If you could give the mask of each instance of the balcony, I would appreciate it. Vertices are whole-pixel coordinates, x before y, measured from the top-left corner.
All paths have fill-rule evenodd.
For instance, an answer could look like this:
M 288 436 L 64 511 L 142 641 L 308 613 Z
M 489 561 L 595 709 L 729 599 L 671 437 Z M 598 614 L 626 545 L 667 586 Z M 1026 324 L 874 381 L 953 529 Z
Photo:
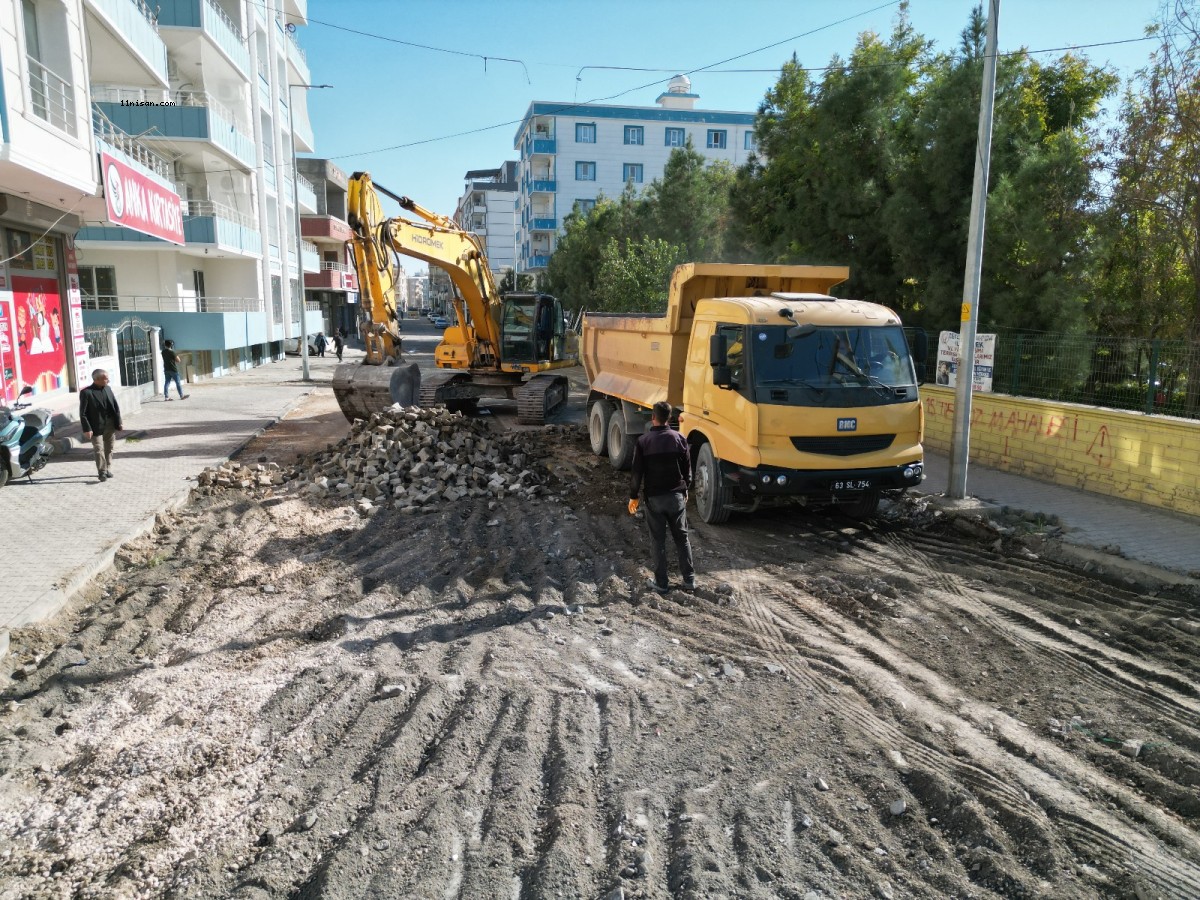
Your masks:
M 317 213 L 317 200 L 314 186 L 303 175 L 299 175 L 295 181 L 297 196 L 297 200 L 300 211 L 307 211 L 311 213 Z
M 305 278 L 305 288 L 309 290 L 325 290 L 343 292 L 352 292 L 358 290 L 356 275 L 347 264 L 332 262 L 320 262 L 320 271 L 310 272 L 306 271 Z
M 552 193 L 556 192 L 556 180 L 534 179 L 531 183 L 531 188 L 532 192 L 537 193 L 541 192 L 548 193 Z
M 343 243 L 352 239 L 354 234 L 346 222 L 333 216 L 314 216 L 306 215 L 301 217 L 300 224 L 302 237 L 327 242 Z
M 557 229 L 557 220 L 553 217 L 541 217 L 539 218 L 533 218 L 531 222 L 531 230 L 540 231 L 552 231 Z
M 284 11 L 289 18 L 293 18 L 299 20 L 301 24 L 307 24 L 308 20 L 307 5 L 308 7 L 308 0 L 286 0 Z
M 119 80 L 142 81 L 149 75 L 153 81 L 165 86 L 169 83 L 167 68 L 167 48 L 161 36 L 151 6 L 144 0 L 86 0 L 85 6 L 94 21 L 88 21 L 87 28 L 91 48 L 92 80 L 111 81 Z
M 304 272 L 319 272 L 321 264 L 318 247 L 310 241 L 301 241 L 301 264 Z
M 165 159 L 157 155 L 139 140 L 115 127 L 111 121 L 100 110 L 93 107 L 93 132 L 98 142 L 120 150 L 131 160 L 139 164 L 168 182 L 172 181 L 172 165 Z
M 270 162 L 264 162 L 264 179 L 268 189 L 274 192 L 277 188 L 277 179 L 276 168 L 274 164 Z
M 241 74 L 248 77 L 250 73 L 250 58 L 245 39 L 240 28 L 214 0 L 155 0 L 155 5 L 159 5 L 158 22 L 160 28 L 199 28 L 221 51 Z
M 258 79 L 258 86 L 261 108 L 269 113 L 271 109 L 271 92 L 269 80 L 266 74 L 260 72 Z
M 527 264 L 528 268 L 544 268 L 548 266 L 550 255 L 531 255 L 528 259 Z
M 73 137 L 77 136 L 75 95 L 73 85 L 31 56 L 26 56 L 29 72 L 29 82 L 30 108 L 35 115 L 59 130 L 65 132 Z
M 533 154 L 552 155 L 556 153 L 556 141 L 553 139 L 543 139 L 534 139 L 532 146 L 532 150 Z
M 204 140 L 214 144 L 249 169 L 257 167 L 257 149 L 252 138 L 239 123 L 233 112 L 204 92 L 151 90 L 98 85 L 93 87 L 94 105 L 119 129 L 129 134 L 139 134 L 143 141 L 152 142 L 157 138 Z
M 305 52 L 299 44 L 294 31 L 288 31 L 284 29 L 277 22 L 277 26 L 286 37 L 286 54 L 288 63 L 294 70 L 299 83 L 306 84 L 311 83 L 311 76 Z
M 82 298 L 82 309 L 87 310 L 108 311 L 154 312 L 222 313 L 237 312 L 262 312 L 265 308 L 263 298 L 241 297 L 194 297 L 139 295 L 108 295 L 90 296 L 86 294 Z
M 223 204 L 205 200 L 184 201 L 184 234 L 187 245 L 206 245 L 214 249 L 238 255 L 260 257 L 262 250 L 262 240 L 257 228 L 257 224 L 251 217 Z M 76 237 L 77 241 L 129 243 L 151 243 L 172 246 L 161 240 L 119 226 L 91 225 L 80 230 Z

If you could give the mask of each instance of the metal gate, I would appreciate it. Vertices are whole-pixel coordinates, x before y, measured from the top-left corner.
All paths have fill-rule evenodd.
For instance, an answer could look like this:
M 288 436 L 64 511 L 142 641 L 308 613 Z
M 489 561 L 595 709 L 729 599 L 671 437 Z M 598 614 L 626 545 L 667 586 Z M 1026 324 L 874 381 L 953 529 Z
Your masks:
M 154 377 L 150 338 L 148 330 L 134 323 L 128 323 L 117 332 L 117 352 L 122 384 L 128 386 L 151 385 L 150 394 L 154 393 Z

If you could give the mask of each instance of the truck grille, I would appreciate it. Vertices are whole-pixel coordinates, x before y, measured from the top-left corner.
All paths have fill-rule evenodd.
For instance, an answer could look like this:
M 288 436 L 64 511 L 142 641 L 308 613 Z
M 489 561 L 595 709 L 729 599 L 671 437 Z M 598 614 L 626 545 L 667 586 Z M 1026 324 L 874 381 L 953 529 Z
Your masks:
M 877 435 L 858 435 L 811 437 L 792 437 L 791 441 L 796 449 L 802 452 L 838 456 L 847 456 L 873 452 L 889 447 L 895 439 L 895 434 L 879 434 Z

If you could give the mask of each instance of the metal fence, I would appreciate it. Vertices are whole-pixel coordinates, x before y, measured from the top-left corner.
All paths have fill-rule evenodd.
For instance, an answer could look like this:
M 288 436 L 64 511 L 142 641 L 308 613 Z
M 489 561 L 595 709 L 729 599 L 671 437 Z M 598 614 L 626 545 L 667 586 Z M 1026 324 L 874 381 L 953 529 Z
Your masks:
M 1179 340 L 1171 341 L 1145 338 L 1032 333 L 1002 329 L 995 331 L 996 339 L 992 389 L 996 393 L 1200 419 L 1200 343 Z M 930 372 L 936 364 L 938 334 L 929 332 Z M 1189 378 L 1192 385 L 1192 403 L 1189 409 Z

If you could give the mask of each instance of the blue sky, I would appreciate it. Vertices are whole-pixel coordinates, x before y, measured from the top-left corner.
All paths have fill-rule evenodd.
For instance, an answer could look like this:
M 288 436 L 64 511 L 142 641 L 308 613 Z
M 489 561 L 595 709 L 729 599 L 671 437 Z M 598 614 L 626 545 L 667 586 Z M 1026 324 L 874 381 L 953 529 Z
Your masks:
M 334 89 L 309 92 L 309 107 L 318 156 L 332 158 L 347 172 L 364 169 L 379 183 L 438 212 L 451 215 L 469 169 L 492 168 L 517 157 L 512 145 L 518 123 L 532 100 L 651 105 L 675 71 L 689 72 L 700 108 L 753 112 L 777 76 L 779 65 L 794 52 L 805 66 L 826 66 L 834 53 L 847 56 L 862 30 L 890 34 L 900 4 L 874 0 L 592 0 L 439 0 L 308 0 L 309 26 L 299 29 L 314 83 L 330 83 Z M 1036 50 L 1123 41 L 1078 51 L 1126 79 L 1146 63 L 1155 43 L 1140 40 L 1159 9 L 1159 0 L 1001 0 L 999 38 L 1000 50 Z M 942 49 L 954 49 L 974 0 L 912 0 L 908 10 L 913 26 Z M 601 67 L 645 68 L 664 71 L 615 70 Z M 720 73 L 721 69 L 762 70 Z

